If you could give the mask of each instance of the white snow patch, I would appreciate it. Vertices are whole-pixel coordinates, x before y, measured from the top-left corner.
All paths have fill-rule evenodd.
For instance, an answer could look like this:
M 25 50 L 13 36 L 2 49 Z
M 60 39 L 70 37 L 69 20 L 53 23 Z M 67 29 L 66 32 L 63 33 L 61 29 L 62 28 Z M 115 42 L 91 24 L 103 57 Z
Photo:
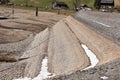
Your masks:
M 25 78 L 13 79 L 14 80 L 31 80 L 31 78 L 29 78 L 25 77 Z
M 31 80 L 41 80 L 55 76 L 55 75 L 52 74 L 48 72 L 48 68 L 47 63 L 48 65 L 48 61 L 47 57 L 45 57 L 42 62 L 42 65 L 41 70 L 39 75 L 33 79 Z
M 36 77 L 32 79 L 30 78 L 26 78 L 28 77 L 17 79 L 12 79 L 15 80 L 42 80 L 48 78 L 56 76 L 55 75 L 51 73 L 48 72 L 48 65 L 47 67 L 48 62 L 48 58 L 46 57 L 45 57 L 42 62 L 41 70 L 39 75 Z
M 99 77 L 104 80 L 109 78 L 105 76 L 101 76 L 103 77 Z
M 84 69 L 82 70 L 87 70 L 87 69 L 95 67 L 99 61 L 99 60 L 96 56 L 86 45 L 83 44 L 81 45 L 82 47 L 85 51 L 90 60 L 91 65 Z

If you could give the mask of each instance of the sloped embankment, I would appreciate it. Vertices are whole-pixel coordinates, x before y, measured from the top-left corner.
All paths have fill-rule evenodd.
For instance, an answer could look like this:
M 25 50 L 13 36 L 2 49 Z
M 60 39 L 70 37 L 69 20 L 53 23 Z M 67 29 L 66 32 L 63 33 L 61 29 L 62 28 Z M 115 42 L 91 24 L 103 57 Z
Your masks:
M 17 63 L 18 66 L 18 64 L 22 64 L 24 63 L 25 64 L 22 74 L 21 72 L 23 78 L 24 77 L 33 78 L 38 75 L 41 67 L 41 63 L 44 56 L 47 55 L 48 57 L 48 68 L 50 73 L 55 73 L 53 74 L 58 75 L 58 77 L 47 79 L 50 80 L 56 80 L 58 79 L 67 80 L 71 79 L 76 80 L 80 80 L 79 76 L 80 77 L 90 79 L 97 79 L 101 77 L 99 76 L 105 76 L 101 74 L 106 72 L 106 77 L 107 73 L 106 68 L 102 67 L 102 70 L 101 69 L 99 73 L 90 71 L 92 70 L 92 69 L 84 71 L 83 69 L 84 69 L 90 65 L 90 59 L 89 59 L 81 45 L 83 44 L 87 45 L 89 49 L 91 49 L 99 60 L 100 62 L 97 64 L 100 65 L 113 61 L 115 59 L 120 58 L 120 53 L 119 55 L 120 49 L 120 48 L 118 45 L 111 41 L 106 38 L 105 38 L 96 32 L 87 27 L 83 24 L 79 22 L 70 16 L 60 21 L 54 26 L 50 28 L 46 28 L 46 29 L 35 36 L 33 41 L 29 45 L 21 57 Z M 4 76 L 5 76 L 5 79 L 19 78 L 19 76 L 16 77 L 16 75 L 12 75 L 12 77 L 8 78 L 10 73 L 11 74 L 12 74 L 9 70 L 8 74 L 9 73 L 6 78 L 6 76 L 5 73 L 8 73 L 4 71 L 4 73 L 0 73 L 1 74 Z M 98 72 L 101 67 L 99 68 L 93 68 Z M 89 76 L 92 74 L 95 73 L 96 75 Z M 117 69 L 119 68 L 115 68 L 115 72 Z M 112 68 L 110 67 L 110 69 L 114 69 Z M 94 76 L 98 76 L 97 78 Z M 110 66 L 112 66 L 111 63 Z M 88 71 L 88 76 L 87 74 Z M 85 75 L 86 73 L 86 77 Z
M 58 75 L 64 75 L 64 77 L 60 78 L 61 77 L 56 78 L 52 78 L 49 80 L 58 80 L 56 79 L 67 80 L 72 79 L 79 80 L 77 77 L 77 79 L 71 76 L 74 76 L 72 75 L 70 75 L 70 79 L 68 76 L 65 76 L 71 73 L 73 73 L 77 70 L 82 70 L 83 68 L 87 68 L 85 67 L 90 64 L 88 60 L 89 60 L 85 53 L 81 47 L 82 42 L 83 43 L 86 45 L 93 51 L 100 61 L 98 64 L 99 65 L 101 65 L 112 61 L 116 59 L 120 58 L 120 53 L 119 55 L 120 49 L 119 45 L 118 45 L 112 41 L 104 37 L 95 31 L 92 30 L 88 27 L 87 27 L 83 24 L 79 22 L 70 16 L 63 20 L 62 20 L 59 22 L 51 29 L 50 34 L 52 38 L 51 37 L 49 43 L 48 48 L 49 66 L 49 71 Z M 100 72 L 99 74 L 105 71 L 107 73 L 106 69 L 103 68 Z M 85 77 L 88 79 L 92 79 L 96 77 L 94 77 Z M 75 74 L 73 75 L 75 76 L 80 76 Z M 119 68 L 115 68 L 116 71 Z M 119 75 L 119 70 L 118 73 L 117 75 Z M 96 78 L 100 78 L 100 75 L 99 77 Z M 82 76 L 84 75 L 79 75 Z M 97 75 L 92 75 L 95 76 Z M 111 64 L 110 66 L 112 66 Z M 108 68 L 107 70 L 109 70 Z M 116 63 L 115 64 L 116 66 Z
M 88 27 L 78 21 L 71 17 L 68 17 L 66 20 L 70 27 L 75 33 L 75 34 L 79 39 L 79 40 L 88 46 L 95 54 L 99 59 L 100 60 L 99 65 L 109 62 L 115 59 L 120 57 L 120 53 L 119 55 L 120 50 L 120 46 L 115 43 L 112 41 L 104 37 L 95 31 L 92 30 Z
M 17 55 L 18 57 L 17 58 L 15 57 L 16 60 L 12 62 L 7 62 L 5 61 L 0 63 L 0 79 L 3 80 L 10 80 L 22 77 L 28 77 L 32 78 L 36 76 L 37 76 L 38 72 L 39 73 L 41 65 L 42 59 L 43 59 L 46 54 L 47 56 L 47 47 L 49 36 L 49 31 L 47 27 L 46 29 L 38 34 L 34 37 L 27 39 L 27 42 L 26 40 L 22 42 L 23 41 L 9 44 L 5 44 L 0 46 L 2 51 L 3 49 L 7 51 L 12 50 L 11 52 L 18 51 L 20 51 L 22 52 L 17 54 L 19 54 L 19 56 Z M 21 51 L 22 50 L 24 49 L 24 52 Z M 27 46 L 25 48 L 24 44 L 25 45 Z M 29 43 L 28 45 L 25 44 Z M 13 54 L 16 55 L 17 53 Z M 31 43 L 28 42 L 30 41 Z M 12 52 L 11 54 L 13 55 Z
M 50 31 L 50 37 L 48 47 L 48 51 L 49 71 L 56 74 L 57 75 L 64 74 L 68 74 L 70 72 L 75 71 L 73 70 L 83 69 L 83 68 L 88 66 L 89 64 L 89 59 L 82 48 L 81 43 L 81 42 L 66 24 L 65 22 L 64 24 L 64 20 L 62 20 L 56 24 Z
M 47 46 L 49 38 L 49 31 L 47 27 L 45 30 L 36 35 L 34 39 L 30 45 L 29 45 L 27 49 L 24 53 L 23 56 L 20 57 L 23 59 L 28 59 L 24 61 L 28 63 L 25 68 L 24 75 L 26 77 L 32 78 L 36 76 L 37 76 L 38 72 L 39 73 L 41 65 L 42 59 L 43 59 L 46 54 L 47 56 Z
M 26 62 L 22 63 L 19 63 L 20 56 L 23 54 L 23 50 L 24 52 L 26 48 L 33 40 L 33 34 L 31 34 L 28 38 L 22 41 L 16 42 L 14 43 L 0 44 L 0 79 L 3 80 L 10 80 L 14 78 L 15 77 L 19 77 L 25 75 L 23 74 L 24 70 L 25 66 L 26 66 Z

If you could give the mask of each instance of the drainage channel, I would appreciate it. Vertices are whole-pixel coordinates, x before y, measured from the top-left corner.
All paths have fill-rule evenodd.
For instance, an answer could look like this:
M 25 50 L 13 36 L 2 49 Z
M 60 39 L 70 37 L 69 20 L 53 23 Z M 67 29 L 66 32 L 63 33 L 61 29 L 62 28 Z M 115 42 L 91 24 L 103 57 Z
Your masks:
M 26 78 L 13 79 L 14 80 L 42 80 L 48 78 L 56 76 L 54 75 L 56 74 L 49 73 L 48 70 L 48 57 L 45 57 L 42 61 L 41 71 L 40 72 L 38 76 L 32 79 L 30 78 L 24 77 Z
M 82 48 L 83 48 L 87 55 L 90 60 L 91 65 L 83 69 L 84 70 L 91 69 L 89 68 L 94 68 L 97 64 L 98 62 L 99 64 L 99 60 L 96 56 L 86 45 L 82 44 L 81 43 Z

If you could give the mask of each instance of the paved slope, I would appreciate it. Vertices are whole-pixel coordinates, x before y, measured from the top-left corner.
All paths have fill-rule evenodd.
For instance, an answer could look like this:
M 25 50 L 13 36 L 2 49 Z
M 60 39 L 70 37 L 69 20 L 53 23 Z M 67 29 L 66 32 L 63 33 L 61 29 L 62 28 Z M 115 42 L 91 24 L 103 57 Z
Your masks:
M 48 46 L 48 53 L 49 65 L 49 69 L 51 72 L 57 74 L 55 75 L 66 74 L 64 73 L 68 74 L 68 73 L 78 69 L 81 69 L 88 66 L 89 65 L 89 61 L 86 54 L 85 53 L 80 44 L 81 44 L 81 40 L 80 42 L 79 40 L 74 33 L 75 32 L 72 32 L 68 25 L 63 21 L 65 20 L 62 20 L 59 22 L 51 29 L 49 45 Z

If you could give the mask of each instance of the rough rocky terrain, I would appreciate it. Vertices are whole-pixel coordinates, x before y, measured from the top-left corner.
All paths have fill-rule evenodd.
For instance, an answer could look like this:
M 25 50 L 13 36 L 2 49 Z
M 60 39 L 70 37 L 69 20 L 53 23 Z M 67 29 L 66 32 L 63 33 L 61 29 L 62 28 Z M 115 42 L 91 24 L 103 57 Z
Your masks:
M 59 76 L 53 77 L 55 78 L 45 79 L 48 80 L 120 80 L 120 59 L 116 59 L 118 60 L 115 60 L 111 62 L 98 66 L 94 68 L 92 68 L 88 70 L 83 70 L 85 71 L 78 70 L 70 74 L 64 74 Z M 102 77 L 107 77 L 107 79 L 103 79 Z
M 94 27 L 95 26 L 85 24 L 84 21 L 82 22 L 83 19 L 79 18 L 75 19 L 77 15 L 77 13 L 75 17 L 69 16 L 65 19 L 66 16 L 54 14 L 54 13 L 43 12 L 39 12 L 39 16 L 35 17 L 34 13 L 36 13 L 34 11 L 15 9 L 15 13 L 13 17 L 13 15 L 8 17 L 8 19 L 3 19 L 0 21 L 1 29 L 2 34 L 9 34 L 10 36 L 5 36 L 3 41 L 1 37 L 0 52 L 0 79 L 3 80 L 10 80 L 15 79 L 20 77 L 24 77 L 33 78 L 39 74 L 41 66 L 41 62 L 44 57 L 48 55 L 48 68 L 49 72 L 55 74 L 55 77 L 46 80 L 105 80 L 101 78 L 106 76 L 108 80 L 119 80 L 120 78 L 120 47 L 117 42 L 114 41 L 105 35 L 100 32 L 98 32 L 96 28 L 94 29 L 90 27 Z M 99 60 L 99 61 L 95 68 L 84 70 L 87 67 L 91 65 L 90 59 L 86 54 L 85 50 L 84 50 L 81 45 L 85 44 L 96 56 Z M 11 9 L 7 7 L 6 11 L 8 8 L 8 12 Z M 9 31 L 4 32 L 3 29 L 7 30 Z M 17 35 L 12 37 L 12 33 L 13 34 Z M 2 12 L 4 8 L 0 8 Z M 98 20 L 97 19 L 92 17 L 92 19 Z M 21 35 L 20 36 L 19 38 L 15 36 Z M 12 31 L 11 35 L 11 29 L 16 31 Z M 118 24 L 117 25 L 120 23 L 117 20 Z M 3 37 L 3 35 L 0 36 Z
M 46 39 L 48 39 L 48 32 L 49 34 L 47 27 L 52 27 L 55 23 L 59 21 L 61 19 L 66 17 L 62 15 L 58 15 L 54 13 L 44 12 L 39 12 L 39 16 L 37 18 L 35 15 L 35 11 L 28 10 L 14 9 L 15 13 L 16 14 L 12 15 L 12 8 L 8 8 L 0 7 L 0 45 L 0 80 L 11 80 L 14 78 L 25 77 L 23 76 L 33 77 L 37 75 L 40 69 L 40 65 L 43 58 L 46 54 L 46 46 L 47 40 L 45 41 L 43 40 Z M 5 16 L 9 14 L 9 16 Z M 30 71 L 31 69 L 32 71 L 32 72 Z M 7 18 L 2 18 L 5 17 Z M 43 30 L 47 29 L 44 31 Z M 44 44 L 41 43 L 43 43 L 44 41 Z M 32 69 L 34 68 L 35 70 Z M 43 32 L 41 32 L 42 30 Z

